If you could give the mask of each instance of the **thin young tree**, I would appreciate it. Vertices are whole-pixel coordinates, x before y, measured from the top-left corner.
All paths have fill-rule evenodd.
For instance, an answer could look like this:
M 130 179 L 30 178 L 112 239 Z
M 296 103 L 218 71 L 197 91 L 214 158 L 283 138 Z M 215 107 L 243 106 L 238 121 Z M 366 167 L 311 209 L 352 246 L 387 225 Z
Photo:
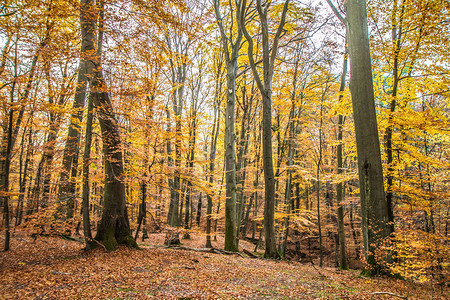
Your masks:
M 343 184 L 340 180 L 336 187 L 337 216 L 338 232 L 339 261 L 338 262 L 340 269 L 348 269 L 347 263 L 346 252 L 345 236 L 344 219 L 344 208 L 342 204 L 343 198 Z M 337 164 L 337 174 L 343 174 L 343 135 L 344 117 L 341 112 L 338 116 L 338 133 L 337 138 L 338 140 L 338 144 L 336 148 Z M 345 45 L 345 50 L 343 64 L 343 68 L 341 76 L 339 95 L 339 102 L 342 102 L 343 98 L 343 94 L 345 89 L 345 79 L 347 71 L 347 67 L 348 55 L 347 48 Z

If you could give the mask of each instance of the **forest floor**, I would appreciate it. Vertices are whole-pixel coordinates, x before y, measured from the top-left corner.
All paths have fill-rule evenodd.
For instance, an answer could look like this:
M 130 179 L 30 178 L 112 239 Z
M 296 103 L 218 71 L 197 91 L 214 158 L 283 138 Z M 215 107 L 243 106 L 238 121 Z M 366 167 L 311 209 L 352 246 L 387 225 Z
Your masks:
M 12 239 L 10 252 L 0 252 L 0 299 L 192 299 L 368 299 L 402 299 L 392 294 L 411 299 L 450 299 L 450 289 L 434 286 L 429 283 L 418 283 L 383 277 L 368 278 L 360 276 L 359 270 L 341 271 L 331 268 L 320 268 L 311 263 L 303 264 L 298 262 L 280 261 L 250 258 L 237 255 L 227 255 L 162 247 L 164 240 L 164 234 L 152 234 L 145 244 L 141 244 L 141 250 L 121 248 L 114 252 L 106 252 L 101 248 L 88 252 L 83 251 L 83 243 L 52 237 L 38 237 L 35 241 L 25 232 L 16 232 Z M 205 235 L 191 234 L 191 240 L 182 240 L 183 246 L 194 248 L 204 248 Z M 219 248 L 223 248 L 223 239 L 219 238 L 212 246 Z M 245 248 L 253 250 L 253 245 L 246 242 L 240 242 Z M 4 241 L 0 238 L 1 246 Z

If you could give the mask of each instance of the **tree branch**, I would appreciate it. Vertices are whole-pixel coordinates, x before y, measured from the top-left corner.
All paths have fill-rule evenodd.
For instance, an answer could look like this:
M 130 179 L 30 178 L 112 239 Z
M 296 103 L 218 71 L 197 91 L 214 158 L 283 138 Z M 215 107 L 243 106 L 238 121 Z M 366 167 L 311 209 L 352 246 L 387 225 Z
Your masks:
M 332 0 L 326 0 L 330 7 L 333 11 L 333 12 L 340 21 L 346 26 L 346 22 L 344 18 L 339 12 L 335 6 L 331 1 Z

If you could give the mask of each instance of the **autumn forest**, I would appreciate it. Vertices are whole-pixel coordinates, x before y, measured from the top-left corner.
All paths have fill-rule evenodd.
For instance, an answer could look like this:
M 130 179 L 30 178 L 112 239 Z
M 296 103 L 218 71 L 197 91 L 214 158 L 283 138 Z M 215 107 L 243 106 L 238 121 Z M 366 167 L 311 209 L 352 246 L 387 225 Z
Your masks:
M 0 185 L 2 261 L 0 286 L 6 287 L 11 258 L 40 241 L 64 243 L 63 251 L 94 253 L 85 255 L 144 255 L 134 251 L 155 247 L 156 251 L 181 251 L 207 253 L 270 264 L 273 259 L 312 265 L 321 277 L 327 269 L 342 270 L 355 269 L 364 276 L 385 276 L 407 282 L 448 288 L 450 272 L 450 91 L 450 3 L 446 0 L 261 0 L 3 0 L 0 6 L 0 132 L 1 136 Z M 193 294 L 192 298 L 235 298 L 235 294 Z M 156 297 L 186 297 L 172 291 L 152 293 Z M 172 252 L 156 252 L 154 261 L 170 256 Z M 301 298 L 299 290 L 293 294 L 271 294 L 274 299 L 281 295 Z M 52 270 L 51 274 L 61 277 L 70 273 Z M 126 294 L 128 286 L 114 289 Z M 53 252 L 42 248 L 39 255 Z

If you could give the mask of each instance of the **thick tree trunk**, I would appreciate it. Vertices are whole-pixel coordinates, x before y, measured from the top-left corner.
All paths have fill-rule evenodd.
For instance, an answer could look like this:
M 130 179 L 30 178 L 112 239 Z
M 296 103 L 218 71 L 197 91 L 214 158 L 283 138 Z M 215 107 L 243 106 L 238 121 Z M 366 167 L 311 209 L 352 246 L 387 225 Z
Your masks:
M 102 216 L 95 239 L 103 243 L 104 247 L 108 250 L 115 250 L 119 244 L 123 244 L 133 247 L 137 247 L 136 243 L 132 237 L 129 225 L 127 210 L 125 203 L 125 190 L 123 180 L 123 164 L 121 144 L 119 129 L 117 122 L 107 90 L 107 86 L 102 74 L 101 64 L 101 60 L 97 52 L 97 45 L 96 28 L 97 14 L 94 0 L 81 0 L 80 16 L 82 37 L 82 45 L 81 54 L 86 60 L 86 65 L 88 77 L 93 95 L 93 103 L 98 115 L 97 115 L 101 130 L 103 145 L 103 152 L 105 164 L 105 179 Z
M 105 157 L 105 174 L 104 197 L 102 217 L 99 225 L 95 239 L 102 242 L 107 250 L 115 250 L 118 244 L 124 244 L 131 247 L 138 247 L 131 235 L 126 205 L 125 204 L 125 190 L 123 180 L 123 168 L 122 153 L 120 147 L 120 138 L 118 125 L 114 115 L 108 93 L 100 90 L 107 85 L 102 78 L 101 74 L 97 74 L 93 86 L 95 92 L 94 97 L 94 105 L 97 109 L 99 122 L 101 129 L 103 144 L 103 153 Z
M 348 0 L 346 3 L 349 52 L 351 63 L 351 76 L 350 87 L 352 98 L 357 149 L 363 233 L 366 261 L 369 273 L 377 273 L 381 272 L 382 262 L 376 259 L 375 252 L 389 235 L 389 221 L 388 210 L 384 190 L 383 176 L 374 97 L 370 53 L 368 35 L 367 17 L 365 0 Z M 389 252 L 384 258 L 389 260 Z

